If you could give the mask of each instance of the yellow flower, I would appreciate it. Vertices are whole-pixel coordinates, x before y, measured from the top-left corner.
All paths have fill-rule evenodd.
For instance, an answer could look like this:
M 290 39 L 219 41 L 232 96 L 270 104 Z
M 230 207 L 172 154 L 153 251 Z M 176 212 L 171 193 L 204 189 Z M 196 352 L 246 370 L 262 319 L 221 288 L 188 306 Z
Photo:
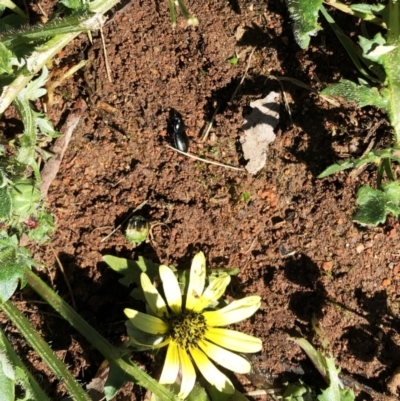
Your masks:
M 229 379 L 212 363 L 210 359 L 227 369 L 240 373 L 249 373 L 251 366 L 247 359 L 232 352 L 249 353 L 259 352 L 262 348 L 262 342 L 258 338 L 232 330 L 221 328 L 245 319 L 254 314 L 261 304 L 260 296 L 251 296 L 232 302 L 220 310 L 204 310 L 222 296 L 231 279 L 228 275 L 215 278 L 205 290 L 206 270 L 206 264 L 204 254 L 200 252 L 194 256 L 191 267 L 189 283 L 186 298 L 183 303 L 179 284 L 174 274 L 170 268 L 164 265 L 160 265 L 159 272 L 163 286 L 166 302 L 151 282 L 149 278 L 145 273 L 141 273 L 141 283 L 151 314 L 145 314 L 135 310 L 129 309 L 124 310 L 132 325 L 149 334 L 163 336 L 163 341 L 155 345 L 143 344 L 131 337 L 131 341 L 141 346 L 146 346 L 153 349 L 168 346 L 165 362 L 159 383 L 166 384 L 172 384 L 176 382 L 179 373 L 181 377 L 179 397 L 185 399 L 193 388 L 196 380 L 196 374 L 193 362 L 207 381 L 216 387 L 219 391 L 230 394 L 235 393 L 235 388 Z

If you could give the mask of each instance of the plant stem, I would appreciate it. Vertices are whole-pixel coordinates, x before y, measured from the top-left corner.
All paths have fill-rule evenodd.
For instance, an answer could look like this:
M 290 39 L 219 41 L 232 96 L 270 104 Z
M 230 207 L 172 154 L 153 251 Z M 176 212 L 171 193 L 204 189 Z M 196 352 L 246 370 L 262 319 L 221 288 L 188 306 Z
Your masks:
M 81 317 L 60 297 L 49 287 L 34 273 L 27 268 L 25 270 L 27 281 L 32 288 L 50 305 L 91 343 L 108 361 L 112 367 L 118 367 L 121 371 L 121 376 L 128 376 L 128 379 L 144 387 L 159 397 L 161 401 L 178 401 L 177 397 L 142 370 L 135 364 L 131 361 L 127 361 L 126 358 L 122 359 L 124 353 L 119 349 L 112 345 L 93 328 Z
M 32 326 L 29 321 L 15 305 L 11 301 L 7 301 L 0 305 L 0 307 L 29 343 L 41 357 L 56 377 L 64 382 L 68 392 L 77 401 L 90 401 L 90 397 L 77 382 L 70 372 L 68 370 L 65 364 L 57 357 L 49 346 Z
M 390 46 L 394 46 L 394 49 L 388 53 L 384 59 L 384 67 L 387 77 L 387 82 L 389 90 L 389 103 L 390 101 L 389 115 L 390 121 L 394 129 L 395 147 L 400 147 L 400 4 L 398 0 L 389 0 L 387 8 L 387 19 L 388 31 L 386 37 L 386 45 Z

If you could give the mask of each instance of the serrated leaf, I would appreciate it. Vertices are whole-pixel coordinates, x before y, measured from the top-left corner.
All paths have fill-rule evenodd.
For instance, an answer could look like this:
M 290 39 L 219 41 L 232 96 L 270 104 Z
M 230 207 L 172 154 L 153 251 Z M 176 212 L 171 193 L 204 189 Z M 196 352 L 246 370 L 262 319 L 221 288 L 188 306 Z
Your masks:
M 10 360 L 8 358 L 6 353 L 0 348 L 0 399 L 6 401 L 15 401 L 15 375 L 13 367 Z
M 360 188 L 357 193 L 357 202 L 360 206 L 359 210 L 355 214 L 352 220 L 362 225 L 371 225 L 375 226 L 380 223 L 384 223 L 386 219 L 387 212 L 385 207 L 386 199 L 384 192 L 374 189 L 367 185 Z
M 291 18 L 293 21 L 293 29 L 296 42 L 302 49 L 306 49 L 309 45 L 310 40 L 310 36 L 316 36 L 317 33 L 321 28 L 318 23 L 318 12 L 324 0 L 287 0 L 288 8 Z
M 9 192 L 9 188 L 5 186 L 4 187 L 0 187 L 0 220 L 9 220 L 11 216 L 12 207 L 12 203 L 11 196 Z
M 326 357 L 320 352 L 315 349 L 306 339 L 300 338 L 292 338 L 290 339 L 299 345 L 311 360 L 314 365 L 322 376 L 328 383 L 328 366 L 326 361 Z
M 11 61 L 13 57 L 13 53 L 9 50 L 0 42 L 0 75 L 5 74 L 12 74 L 13 70 L 12 67 L 12 63 Z
M 383 56 L 397 47 L 392 45 L 387 47 L 385 40 L 380 33 L 377 33 L 374 38 L 368 39 L 363 37 L 359 37 L 359 44 L 363 51 L 363 56 L 368 59 L 380 64 L 384 63 Z
M 382 15 L 386 6 L 387 5 L 381 4 L 376 4 L 372 5 L 366 4 L 353 4 L 349 5 L 350 10 L 356 11 L 361 13 L 378 15 Z
M 26 278 L 24 272 L 25 267 L 29 268 L 36 263 L 30 256 L 28 249 L 18 246 L 18 239 L 15 235 L 10 237 L 5 231 L 0 231 L 0 303 L 7 301 L 12 296 L 19 283 L 22 289 L 26 284 Z
M 324 178 L 328 176 L 347 169 L 354 167 L 355 163 L 355 161 L 350 160 L 340 163 L 334 164 L 325 169 L 322 173 L 319 174 L 317 178 Z
M 23 90 L 19 93 L 18 98 L 22 100 L 35 100 L 45 95 L 47 91 L 44 87 L 48 77 L 48 70 L 46 66 L 43 66 L 42 72 L 40 76 L 34 80 L 30 81 Z
M 358 107 L 364 107 L 369 105 L 384 109 L 388 111 L 389 105 L 387 97 L 380 94 L 377 88 L 363 85 L 358 85 L 352 81 L 346 80 L 341 80 L 339 83 L 331 85 L 324 89 L 321 93 L 323 95 L 328 95 L 345 99 L 346 101 L 356 103 Z
M 385 193 L 387 197 L 388 202 L 398 205 L 400 201 L 400 182 L 396 181 L 392 181 L 394 182 L 389 182 L 383 185 L 383 188 Z
M 316 398 L 320 401 L 354 401 L 355 399 L 354 393 L 351 390 L 343 389 L 343 385 L 339 377 L 340 369 L 335 367 L 334 359 L 326 357 L 326 360 L 329 377 L 329 387 L 321 392 L 323 393 Z
M 292 338 L 292 340 L 298 344 L 312 361 L 314 365 L 328 384 L 328 388 L 323 391 L 317 398 L 320 401 L 354 401 L 354 395 L 352 391 L 344 389 L 341 381 L 339 377 L 340 368 L 336 368 L 333 357 L 327 357 L 322 353 L 318 351 L 306 340 L 302 338 Z
M 40 113 L 34 111 L 35 122 L 41 134 L 52 138 L 56 138 L 60 136 L 59 132 L 55 130 L 52 124 L 49 120 L 44 114 Z

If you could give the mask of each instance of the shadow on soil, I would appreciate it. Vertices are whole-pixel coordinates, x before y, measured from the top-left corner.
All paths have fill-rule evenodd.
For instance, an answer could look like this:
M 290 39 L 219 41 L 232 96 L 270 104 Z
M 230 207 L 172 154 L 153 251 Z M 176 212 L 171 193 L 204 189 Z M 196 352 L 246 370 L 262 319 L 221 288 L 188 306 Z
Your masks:
M 386 389 L 385 378 L 389 377 L 398 366 L 397 362 L 400 358 L 400 347 L 393 339 L 400 331 L 400 319 L 393 317 L 388 308 L 387 296 L 386 291 L 377 291 L 373 297 L 368 297 L 359 289 L 355 289 L 354 295 L 358 302 L 360 311 L 354 311 L 330 298 L 319 280 L 321 275 L 320 269 L 312 260 L 305 255 L 301 255 L 296 259 L 288 260 L 284 268 L 285 276 L 288 280 L 300 286 L 304 290 L 299 290 L 290 295 L 289 307 L 301 322 L 297 322 L 299 331 L 296 335 L 307 338 L 311 343 L 316 334 L 312 327 L 312 319 L 320 320 L 323 316 L 323 308 L 330 305 L 339 308 L 345 312 L 350 312 L 366 320 L 365 324 L 349 327 L 341 339 L 347 343 L 347 348 L 350 355 L 360 361 L 368 362 L 376 358 L 387 367 L 375 380 L 351 373 L 353 377 L 360 383 L 374 388 L 378 392 L 384 393 Z M 364 392 L 358 399 L 367 400 L 372 398 Z M 381 329 L 384 325 L 386 330 Z M 320 337 L 320 341 L 325 340 Z

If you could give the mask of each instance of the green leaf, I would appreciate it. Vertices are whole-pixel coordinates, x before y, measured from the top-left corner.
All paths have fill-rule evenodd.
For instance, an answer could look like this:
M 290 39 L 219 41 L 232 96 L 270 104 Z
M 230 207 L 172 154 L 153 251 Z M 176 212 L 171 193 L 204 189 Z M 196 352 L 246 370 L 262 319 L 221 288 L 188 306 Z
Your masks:
M 306 340 L 302 338 L 292 338 L 292 340 L 300 346 L 307 355 L 328 384 L 328 389 L 323 390 L 322 394 L 316 398 L 320 401 L 354 401 L 355 397 L 352 391 L 344 389 L 339 377 L 340 369 L 335 367 L 334 359 L 331 357 L 327 357 L 322 353 L 318 351 Z
M 331 85 L 324 89 L 321 93 L 323 95 L 328 95 L 342 98 L 349 102 L 353 102 L 357 104 L 358 107 L 364 107 L 369 105 L 384 109 L 388 112 L 389 106 L 388 99 L 385 91 L 383 95 L 379 93 L 378 89 L 374 87 L 370 87 L 365 85 L 358 85 L 352 81 L 346 80 L 341 80 L 339 83 Z
M 134 283 L 139 287 L 130 294 L 136 299 L 145 301 L 144 295 L 140 283 L 140 276 L 142 272 L 146 272 L 152 282 L 156 276 L 158 278 L 159 270 L 159 265 L 151 261 L 140 256 L 137 261 L 117 257 L 110 255 L 104 255 L 103 259 L 113 270 L 123 275 L 124 277 L 118 281 L 122 284 L 128 286 L 132 283 Z
M 13 71 L 12 66 L 13 53 L 9 50 L 0 42 L 0 75 L 5 74 L 12 74 Z
M 23 221 L 32 215 L 36 217 L 39 204 L 41 199 L 41 195 L 40 191 L 36 188 L 32 180 L 24 178 L 13 181 L 13 186 L 11 191 L 12 203 L 12 210 L 13 214 L 19 221 Z
M 360 188 L 357 193 L 357 202 L 360 206 L 360 207 L 353 217 L 354 221 L 362 225 L 370 225 L 374 226 L 385 222 L 387 214 L 391 213 L 397 218 L 400 214 L 400 209 L 399 205 L 400 199 L 400 182 L 395 181 L 383 185 L 382 190 L 374 189 L 367 185 Z
M 5 221 L 5 220 L 9 220 L 11 216 L 12 204 L 11 196 L 9 192 L 9 188 L 7 187 L 0 187 L 0 220 Z
M 213 386 L 207 383 L 205 383 L 206 388 L 209 394 L 212 401 L 250 401 L 244 395 L 237 390 L 236 389 L 234 394 L 229 394 L 223 393 L 219 391 Z
M 53 216 L 49 213 L 43 211 L 38 215 L 37 220 L 37 227 L 29 230 L 28 235 L 29 239 L 37 242 L 42 243 L 48 240 L 52 232 L 54 231 L 55 225 Z
M 132 381 L 132 378 L 128 375 L 116 364 L 112 361 L 109 361 L 110 367 L 109 375 L 105 384 L 104 391 L 107 400 L 112 400 L 116 395 L 119 390 L 125 382 Z
M 353 221 L 357 222 L 362 225 L 371 225 L 375 226 L 380 223 L 384 223 L 386 219 L 385 204 L 385 197 L 383 192 L 378 190 L 374 189 L 367 185 L 360 188 L 357 193 L 357 202 L 360 206 L 359 210 L 355 214 L 353 217 Z
M 374 38 L 370 40 L 363 37 L 359 37 L 359 44 L 363 51 L 363 56 L 368 59 L 380 64 L 384 64 L 384 56 L 391 51 L 395 49 L 396 46 L 390 45 L 386 45 L 386 41 L 379 32 L 377 33 Z
M 348 7 L 354 11 L 357 11 L 361 13 L 378 15 L 382 15 L 386 6 L 387 5 L 381 4 L 376 4 L 372 5 L 366 4 L 352 4 Z
M 6 401 L 15 401 L 15 375 L 14 368 L 11 361 L 9 359 L 7 354 L 5 351 L 4 343 L 3 345 L 0 341 L 0 399 Z
M 238 64 L 239 58 L 237 57 L 233 57 L 229 59 L 228 58 L 228 62 L 233 66 L 236 66 Z
M 339 163 L 334 164 L 325 169 L 317 178 L 324 178 L 332 174 L 351 168 L 358 168 L 364 166 L 362 165 L 373 163 L 377 165 L 381 162 L 381 160 L 386 158 L 398 161 L 399 157 L 397 149 L 387 148 L 382 150 L 374 150 L 369 152 L 362 157 L 358 159 L 350 160 Z
M 6 401 L 10 400 L 27 401 L 34 401 L 38 400 L 43 401 L 49 401 L 45 393 L 43 392 L 34 378 L 23 364 L 21 360 L 17 355 L 1 329 L 0 330 L 0 399 Z M 23 389 L 23 391 L 19 391 L 19 395 L 15 399 L 15 389 L 17 385 Z
M 350 160 L 340 163 L 334 164 L 325 169 L 322 173 L 319 174 L 317 178 L 324 178 L 328 176 L 347 169 L 352 168 L 354 167 L 355 163 L 355 161 Z
M 15 12 L 17 14 L 26 19 L 28 19 L 27 18 L 24 12 L 14 3 L 10 0 L 0 0 L 0 5 L 8 8 Z
M 83 1 L 79 0 L 60 0 L 60 3 L 64 5 L 67 8 L 77 11 L 83 11 L 87 9 L 88 8 Z
M 52 138 L 56 138 L 60 136 L 59 132 L 55 130 L 52 124 L 47 117 L 47 116 L 41 113 L 34 111 L 33 110 L 33 114 L 35 119 L 35 123 L 39 130 L 41 134 Z
M 29 251 L 25 248 L 18 246 L 18 239 L 16 235 L 10 236 L 4 231 L 0 231 L 0 303 L 4 303 L 6 301 L 12 296 L 18 285 L 19 282 L 22 289 L 26 284 L 26 278 L 24 272 L 25 267 L 31 268 L 31 266 L 37 264 L 30 256 Z
M 42 70 L 42 74 L 36 79 L 29 82 L 23 90 L 19 93 L 18 97 L 22 100 L 35 100 L 45 95 L 47 91 L 44 87 L 48 77 L 48 70 L 45 65 Z
M 310 36 L 316 36 L 317 32 L 321 29 L 317 21 L 318 17 L 318 12 L 324 0 L 287 0 L 288 8 L 291 18 L 293 21 L 293 27 L 295 39 L 297 43 L 302 49 L 306 49 L 309 45 L 310 41 Z
M 299 381 L 295 383 L 288 383 L 282 396 L 284 401 L 315 401 L 315 397 L 313 392 L 311 388 L 307 387 L 303 382 Z

